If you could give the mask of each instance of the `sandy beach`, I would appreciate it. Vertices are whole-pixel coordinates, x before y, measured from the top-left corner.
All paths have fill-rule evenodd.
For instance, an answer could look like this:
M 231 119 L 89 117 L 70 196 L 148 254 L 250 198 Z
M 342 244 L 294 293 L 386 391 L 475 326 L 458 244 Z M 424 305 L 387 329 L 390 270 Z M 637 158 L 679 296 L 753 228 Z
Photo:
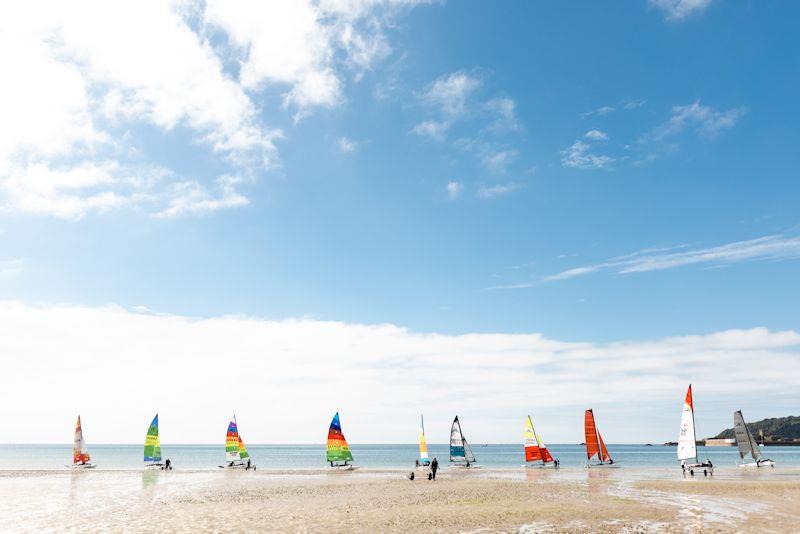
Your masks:
M 0 499 L 4 502 L 0 522 L 1 531 L 46 531 L 233 532 L 256 531 L 304 532 L 477 532 L 595 532 L 768 531 L 781 532 L 795 529 L 800 519 L 800 471 L 788 470 L 743 474 L 732 468 L 722 470 L 712 479 L 684 479 L 674 472 L 618 469 L 612 471 L 569 469 L 559 471 L 483 469 L 470 472 L 441 472 L 436 481 L 406 479 L 400 470 L 362 470 L 352 473 L 299 472 L 129 471 L 8 471 L 0 473 Z

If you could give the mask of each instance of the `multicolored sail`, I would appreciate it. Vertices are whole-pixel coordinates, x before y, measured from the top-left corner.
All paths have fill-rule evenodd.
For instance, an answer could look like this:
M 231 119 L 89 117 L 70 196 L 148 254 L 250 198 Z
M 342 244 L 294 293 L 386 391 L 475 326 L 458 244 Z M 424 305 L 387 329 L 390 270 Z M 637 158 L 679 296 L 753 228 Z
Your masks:
M 687 391 L 682 411 L 680 431 L 677 448 L 677 457 L 679 461 L 683 461 L 692 459 L 696 461 L 697 457 L 696 436 L 694 413 L 693 404 L 692 387 L 690 383 Z
M 526 462 L 533 462 L 540 461 L 544 464 L 554 462 L 554 459 L 544 444 L 536 433 L 534 429 L 530 414 L 525 421 L 524 440 L 524 449 Z
M 589 408 L 585 413 L 585 439 L 587 454 L 587 458 L 590 462 L 595 456 L 600 463 L 612 462 L 611 458 L 599 432 L 596 427 L 593 411 Z
M 420 463 L 426 466 L 429 462 L 429 459 L 424 426 L 424 418 L 421 414 L 421 419 L 419 433 L 419 447 Z
M 144 445 L 144 462 L 151 462 L 155 464 L 160 463 L 162 459 L 159 434 L 158 419 L 158 414 L 156 414 L 148 428 Z
M 226 435 L 226 462 L 237 462 L 241 461 L 240 448 L 241 439 L 239 436 L 236 418 L 234 414 L 229 424 Z M 245 448 L 242 443 L 242 448 Z
M 78 416 L 74 435 L 73 458 L 73 465 L 88 464 L 90 461 L 90 456 L 83 436 L 80 416 Z
M 327 440 L 327 462 L 345 462 L 352 461 L 353 457 L 348 444 L 342 432 L 339 415 L 337 411 L 331 422 Z
M 238 441 L 238 449 L 239 457 L 241 461 L 246 461 L 250 456 L 244 444 L 240 435 L 239 434 Z

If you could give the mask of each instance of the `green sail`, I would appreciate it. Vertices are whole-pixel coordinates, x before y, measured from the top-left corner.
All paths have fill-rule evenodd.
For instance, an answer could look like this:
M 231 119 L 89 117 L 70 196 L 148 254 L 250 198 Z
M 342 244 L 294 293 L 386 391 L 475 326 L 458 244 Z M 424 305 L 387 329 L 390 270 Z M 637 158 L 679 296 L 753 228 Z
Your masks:
M 147 433 L 144 446 L 144 462 L 160 462 L 162 458 L 161 451 L 158 424 L 158 414 L 156 414 L 149 427 Z

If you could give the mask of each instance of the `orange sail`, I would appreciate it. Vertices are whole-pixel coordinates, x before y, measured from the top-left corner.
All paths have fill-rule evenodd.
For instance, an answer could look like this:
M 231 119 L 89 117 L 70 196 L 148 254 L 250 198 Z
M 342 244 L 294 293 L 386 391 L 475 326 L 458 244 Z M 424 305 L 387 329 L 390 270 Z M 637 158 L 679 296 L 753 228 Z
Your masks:
M 594 456 L 599 455 L 599 448 L 598 435 L 595 424 L 593 413 L 591 409 L 585 411 L 585 442 L 587 454 L 587 459 L 591 460 Z
M 611 462 L 611 457 L 601 436 L 596 427 L 593 411 L 589 408 L 585 413 L 585 440 L 588 460 L 592 460 L 596 456 L 598 461 L 601 463 Z
M 90 456 L 83 437 L 80 415 L 78 417 L 74 436 L 73 459 L 73 464 L 78 465 L 84 465 L 90 463 Z
M 524 449 L 526 462 L 540 461 L 546 464 L 554 461 L 554 459 L 534 429 L 531 417 L 529 415 L 525 421 L 524 440 Z

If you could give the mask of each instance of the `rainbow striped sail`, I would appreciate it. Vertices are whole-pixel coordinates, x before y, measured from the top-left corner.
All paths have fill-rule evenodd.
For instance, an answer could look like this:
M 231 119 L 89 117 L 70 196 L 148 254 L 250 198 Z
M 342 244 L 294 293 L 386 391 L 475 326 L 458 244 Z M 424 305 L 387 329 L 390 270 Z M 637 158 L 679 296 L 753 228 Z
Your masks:
M 162 459 L 158 423 L 158 414 L 156 414 L 148 428 L 144 445 L 144 463 L 152 462 L 152 465 L 159 465 Z
M 346 463 L 352 461 L 353 457 L 348 444 L 342 432 L 338 411 L 334 416 L 331 422 L 327 440 L 327 461 L 332 463 L 337 462 L 342 462 Z
M 77 420 L 74 437 L 73 458 L 73 465 L 86 465 L 90 464 L 90 456 L 83 436 L 80 415 L 79 415 Z
M 425 416 L 421 415 L 421 419 L 419 433 L 419 451 L 420 459 L 419 463 L 422 465 L 427 465 L 430 463 L 427 446 L 425 434 L 424 423 L 424 417 Z
M 228 427 L 226 437 L 226 462 L 242 462 L 241 453 L 242 449 L 247 454 L 246 449 L 239 435 L 237 425 L 236 416 L 234 415 L 231 420 Z

